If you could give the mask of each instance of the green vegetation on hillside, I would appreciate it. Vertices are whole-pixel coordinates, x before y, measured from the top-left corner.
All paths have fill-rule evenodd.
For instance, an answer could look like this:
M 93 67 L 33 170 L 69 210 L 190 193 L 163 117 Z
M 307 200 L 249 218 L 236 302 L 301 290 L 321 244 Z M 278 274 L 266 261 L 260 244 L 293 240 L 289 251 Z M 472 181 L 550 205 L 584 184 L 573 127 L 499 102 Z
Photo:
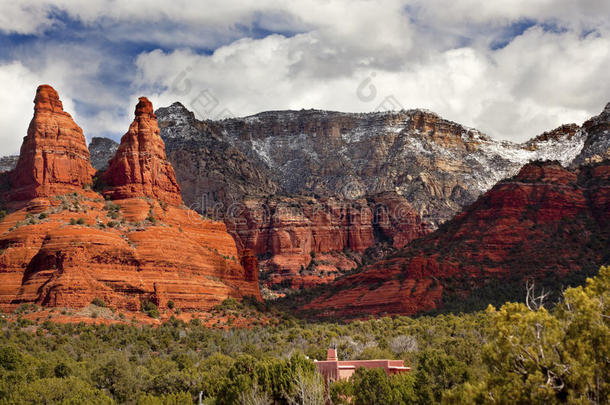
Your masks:
M 379 370 L 359 370 L 350 381 L 332 384 L 328 393 L 334 403 L 372 404 L 489 403 L 604 403 L 610 395 L 610 313 L 610 266 L 582 287 L 566 289 L 561 302 L 550 309 L 541 306 L 535 290 L 526 304 L 508 303 L 497 309 L 491 306 L 485 311 L 460 315 L 382 318 L 345 324 L 313 323 L 286 318 L 276 326 L 223 330 L 207 329 L 196 321 L 188 323 L 172 320 L 160 326 L 57 324 L 48 321 L 38 324 L 20 318 L 16 323 L 0 319 L 0 404 L 73 403 L 193 404 L 201 391 L 207 404 L 261 404 L 324 403 L 325 390 L 312 359 L 324 359 L 326 348 L 335 344 L 342 359 L 394 358 L 405 360 L 412 368 L 411 373 L 389 377 Z

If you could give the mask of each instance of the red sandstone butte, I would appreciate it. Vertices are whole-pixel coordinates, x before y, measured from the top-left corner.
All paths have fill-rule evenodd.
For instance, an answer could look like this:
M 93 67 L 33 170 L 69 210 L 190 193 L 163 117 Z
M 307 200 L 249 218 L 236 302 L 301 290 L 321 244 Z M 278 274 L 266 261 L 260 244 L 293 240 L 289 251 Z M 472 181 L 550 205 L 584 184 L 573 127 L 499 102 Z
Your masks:
M 85 185 L 92 183 L 92 177 L 95 171 L 91 166 L 89 160 L 89 153 L 82 130 L 64 110 L 57 92 L 50 85 L 40 85 L 37 90 L 34 102 L 34 116 L 31 121 L 22 145 L 19 159 L 16 168 L 7 176 L 11 190 L 6 199 L 12 201 L 18 201 L 27 200 L 38 197 L 47 197 L 57 194 L 62 194 L 81 189 Z
M 500 182 L 471 205 L 436 231 L 413 242 L 397 254 L 374 264 L 357 274 L 337 280 L 332 291 L 317 298 L 303 308 L 316 311 L 322 316 L 361 317 L 371 314 L 404 314 L 409 315 L 441 308 L 444 295 L 451 294 L 463 297 L 486 282 L 501 283 L 508 279 L 542 278 L 552 275 L 560 277 L 579 272 L 586 267 L 595 269 L 604 264 L 610 247 L 610 162 L 569 170 L 553 162 L 534 162 L 523 167 L 517 176 Z
M 88 305 L 97 297 L 112 307 L 130 311 L 138 311 L 143 300 L 152 301 L 162 309 L 168 309 L 168 301 L 173 301 L 175 308 L 190 311 L 206 310 L 229 297 L 253 296 L 260 300 L 255 256 L 248 252 L 240 259 L 235 243 L 223 223 L 205 220 L 198 214 L 180 206 L 179 188 L 174 179 L 172 167 L 165 159 L 163 141 L 159 138 L 152 107 L 146 99 L 141 99 L 136 110 L 136 117 L 106 178 L 112 181 L 107 197 L 121 197 L 107 202 L 103 195 L 83 187 L 90 179 L 89 158 L 81 131 L 61 108 L 56 92 L 48 86 L 40 86 L 36 99 L 35 117 L 25 140 L 18 171 L 8 174 L 13 178 L 22 179 L 19 198 L 29 197 L 0 221 L 0 308 L 10 310 L 24 303 L 35 303 L 43 306 L 80 308 Z M 9 189 L 0 199 L 16 198 L 15 189 Z M 25 181 L 38 178 L 41 170 L 47 174 L 40 176 L 41 184 Z M 43 163 L 52 161 L 52 169 Z M 48 125 L 42 124 L 44 116 Z
M 147 196 L 174 205 L 180 205 L 182 201 L 180 194 L 180 188 L 176 180 L 173 167 L 166 158 L 165 147 L 164 143 L 160 136 L 160 132 L 152 104 L 147 98 L 141 96 L 135 110 L 135 118 L 126 134 L 122 137 L 120 145 L 115 156 L 109 163 L 108 169 L 102 174 L 102 182 L 111 188 L 104 191 L 104 194 L 116 199 Z

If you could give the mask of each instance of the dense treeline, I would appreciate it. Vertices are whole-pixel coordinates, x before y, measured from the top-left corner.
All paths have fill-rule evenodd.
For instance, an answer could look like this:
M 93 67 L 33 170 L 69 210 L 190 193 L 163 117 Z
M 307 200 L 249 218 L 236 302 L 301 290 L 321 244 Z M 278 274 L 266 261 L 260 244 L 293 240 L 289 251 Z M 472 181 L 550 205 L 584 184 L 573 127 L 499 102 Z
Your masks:
M 48 321 L 38 324 L 22 319 L 16 322 L 2 321 L 0 337 L 0 404 L 75 403 L 196 404 L 200 391 L 206 404 L 323 404 L 329 396 L 333 403 L 374 404 L 405 403 L 605 403 L 610 393 L 610 337 L 608 305 L 610 301 L 610 268 L 602 268 L 599 275 L 588 281 L 586 286 L 566 289 L 562 301 L 551 310 L 544 309 L 533 288 L 527 304 L 513 303 L 471 314 L 413 318 L 403 317 L 374 319 L 346 324 L 316 323 L 287 319 L 272 327 L 257 326 L 251 329 L 214 330 L 203 327 L 195 320 L 189 323 L 173 320 L 157 327 L 122 325 L 55 324 Z M 350 381 L 332 384 L 327 391 L 311 359 L 323 359 L 329 345 L 336 345 L 341 358 L 363 359 L 378 358 L 404 359 L 414 369 L 410 373 L 389 377 L 381 370 L 359 370 Z

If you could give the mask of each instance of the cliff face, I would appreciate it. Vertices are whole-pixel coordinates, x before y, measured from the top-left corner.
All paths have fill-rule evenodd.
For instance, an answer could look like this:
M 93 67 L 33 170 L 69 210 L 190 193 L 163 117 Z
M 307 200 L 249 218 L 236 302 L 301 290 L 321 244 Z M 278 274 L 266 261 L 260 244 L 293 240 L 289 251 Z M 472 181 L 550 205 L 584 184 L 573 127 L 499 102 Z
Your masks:
M 184 197 L 187 205 L 195 204 L 203 212 L 202 196 L 209 206 L 219 203 L 226 207 L 247 197 L 265 197 L 269 195 L 291 195 L 353 199 L 391 191 L 405 198 L 420 216 L 434 228 L 454 215 L 501 179 L 515 174 L 527 161 L 539 159 L 557 159 L 567 166 L 581 150 L 587 134 L 577 126 L 566 126 L 552 132 L 552 136 L 540 137 L 524 144 L 497 141 L 475 130 L 444 119 L 429 111 L 421 110 L 359 114 L 313 110 L 264 112 L 253 116 L 219 121 L 198 121 L 180 104 L 158 111 L 162 136 L 166 142 L 170 159 L 188 156 L 177 170 L 178 180 L 189 179 L 191 185 L 195 177 L 202 176 L 192 194 Z M 236 182 L 242 185 L 237 189 L 229 187 L 223 192 L 216 190 L 215 182 L 224 177 L 228 185 Z M 206 174 L 200 168 L 207 166 L 210 170 Z M 221 144 L 222 154 L 214 149 Z
M 99 171 L 103 171 L 107 169 L 108 163 L 114 156 L 118 148 L 119 144 L 109 138 L 97 137 L 93 137 L 88 147 L 90 154 L 90 162 L 94 169 Z M 15 169 L 19 158 L 19 155 L 7 156 L 0 157 L 0 172 L 7 172 Z
M 608 103 L 600 115 L 592 118 L 583 124 L 583 128 L 588 135 L 587 139 L 581 152 L 575 159 L 573 163 L 576 166 L 584 164 L 588 164 L 602 161 L 610 158 L 610 103 Z
M 111 139 L 99 137 L 93 137 L 89 145 L 91 165 L 98 171 L 103 171 L 107 169 L 109 162 L 115 155 L 119 145 Z
M 250 248 L 258 255 L 266 284 L 310 285 L 330 281 L 337 275 L 358 265 L 363 250 L 385 239 L 398 248 L 452 217 L 503 178 L 513 175 L 528 161 L 536 159 L 557 159 L 567 166 L 581 150 L 588 136 L 586 130 L 574 124 L 565 125 L 522 144 L 496 141 L 475 130 L 444 119 L 429 111 L 417 110 L 363 114 L 353 114 L 314 110 L 264 112 L 253 116 L 219 121 L 199 121 L 180 103 L 157 111 L 169 158 L 173 162 L 178 179 L 183 186 L 182 195 L 187 205 L 214 218 L 222 218 L 240 247 Z M 330 200 L 344 211 L 356 201 L 364 208 L 360 218 L 372 218 L 358 225 L 335 222 L 332 226 L 317 214 L 310 213 L 309 206 L 323 207 Z M 389 212 L 405 210 L 410 220 L 395 220 L 394 215 L 386 215 L 385 221 L 378 221 L 380 204 Z M 354 251 L 348 232 L 360 233 L 362 244 Z M 331 243 L 317 241 L 332 228 L 334 232 Z M 352 250 L 354 254 L 344 255 L 343 250 Z M 297 209 L 277 209 L 290 205 Z M 383 194 L 386 200 L 375 201 Z
M 53 177 L 43 176 L 44 193 L 37 191 L 35 198 L 25 200 L 0 222 L 0 307 L 10 309 L 22 303 L 35 303 L 48 306 L 81 307 L 88 305 L 96 297 L 113 307 L 134 311 L 138 311 L 143 300 L 151 301 L 165 309 L 170 299 L 181 310 L 202 311 L 229 297 L 239 298 L 248 295 L 260 298 L 257 274 L 253 269 L 252 253 L 240 258 L 235 243 L 223 223 L 204 220 L 196 212 L 180 207 L 180 196 L 171 165 L 167 162 L 150 103 L 142 98 L 136 109 L 136 117 L 103 179 L 108 180 L 105 196 L 82 186 L 86 181 L 74 175 L 90 174 L 89 155 L 72 153 L 58 154 L 63 160 L 53 165 Z M 55 142 L 33 142 L 26 137 L 20 160 L 19 173 L 8 173 L 15 178 L 35 178 L 40 171 L 37 160 L 26 156 L 43 156 L 50 151 L 71 150 L 84 144 L 73 142 L 74 132 L 61 127 L 61 121 L 52 121 L 57 123 Z M 35 123 L 41 111 L 57 111 L 58 103 L 40 96 L 40 88 L 36 98 Z M 3 197 L 13 197 L 17 194 L 11 188 Z M 56 95 L 47 85 L 43 91 Z M 69 170 L 76 169 L 76 173 L 63 173 L 62 169 Z M 19 196 L 32 195 L 20 191 Z
M 262 258 L 260 265 L 267 286 L 307 287 L 332 281 L 334 277 L 357 266 L 360 262 L 362 253 L 378 241 L 389 241 L 398 248 L 429 231 L 404 198 L 388 194 L 369 199 L 341 200 L 333 198 L 319 199 L 311 197 L 278 197 L 263 199 L 248 199 L 238 206 L 225 219 L 229 232 L 235 237 L 239 247 L 250 249 Z
M 586 267 L 595 268 L 609 261 L 610 243 L 609 227 L 610 213 L 610 166 L 607 161 L 596 166 L 570 171 L 555 163 L 532 163 L 525 166 L 516 177 L 500 182 L 468 208 L 433 233 L 416 241 L 392 257 L 374 264 L 358 274 L 341 279 L 335 284 L 336 290 L 312 301 L 304 308 L 324 315 L 358 317 L 364 314 L 411 314 L 440 308 L 447 294 L 461 294 L 464 298 L 486 283 L 503 283 L 509 280 L 541 279 L 550 275 L 563 276 L 579 272 Z
M 11 193 L 5 198 L 12 201 L 18 201 L 41 197 L 46 197 L 82 189 L 83 185 L 91 184 L 94 171 L 89 162 L 89 153 L 82 130 L 72 119 L 70 115 L 63 111 L 63 106 L 56 91 L 48 85 L 40 85 L 37 90 L 35 99 L 34 116 L 30 124 L 22 145 L 19 159 L 15 168 L 8 177 Z
M 433 113 L 422 110 L 360 114 L 352 114 L 314 110 L 267 112 L 248 117 L 217 121 L 199 121 L 180 103 L 157 110 L 162 136 L 166 143 L 168 157 L 175 167 L 177 178 L 182 186 L 182 197 L 188 206 L 211 217 L 224 220 L 240 246 L 244 245 L 244 229 L 226 221 L 237 212 L 246 217 L 253 217 L 246 212 L 275 198 L 280 206 L 284 198 L 323 201 L 330 198 L 344 204 L 364 198 L 370 200 L 381 194 L 390 194 L 407 203 L 428 229 L 434 229 L 473 202 L 499 180 L 516 174 L 523 165 L 532 160 L 559 160 L 563 166 L 576 166 L 604 158 L 610 134 L 607 130 L 607 109 L 581 126 L 574 124 L 563 125 L 522 144 L 497 141 L 475 130 L 444 119 Z M 307 269 L 311 260 L 304 249 L 298 261 L 291 245 L 284 244 L 286 252 L 255 249 L 261 260 L 261 268 L 274 280 L 274 273 L 293 273 L 303 265 Z M 383 240 L 388 231 L 393 234 L 391 241 L 395 246 L 402 246 L 401 234 L 420 234 L 418 227 L 401 226 L 400 231 L 392 230 L 395 224 L 374 227 L 375 242 Z M 325 264 L 324 270 L 333 273 L 358 265 L 359 255 L 344 256 L 340 260 L 335 257 L 317 261 L 340 262 L 336 265 Z M 262 255 L 283 255 L 293 255 L 293 260 L 270 260 Z M 316 221 L 303 221 L 299 228 L 316 226 Z M 250 232 L 272 233 L 261 231 L 256 226 Z M 305 233 L 312 234 L 318 232 L 312 228 Z
M 152 104 L 148 99 L 141 97 L 135 111 L 136 116 L 128 131 L 122 138 L 116 154 L 108 164 L 108 168 L 101 176 L 104 185 L 111 186 L 103 193 L 114 199 L 148 196 L 173 205 L 180 205 L 182 201 L 180 194 L 180 188 L 176 180 L 173 168 L 167 160 L 163 141 L 160 137 L 156 117 L 153 111 Z
M 22 303 L 35 303 L 46 306 L 81 307 L 88 305 L 95 298 L 100 298 L 113 307 L 134 311 L 140 310 L 140 300 L 150 300 L 163 309 L 171 299 L 179 309 L 197 311 L 208 309 L 228 297 L 259 296 L 257 279 L 251 275 L 247 276 L 240 262 L 234 242 L 222 223 L 203 221 L 196 213 L 171 206 L 162 207 L 156 202 L 139 199 L 120 200 L 104 204 L 98 194 L 79 194 L 66 198 L 70 208 L 65 208 L 65 200 L 47 200 L 34 202 L 25 209 L 10 214 L 0 225 L 0 281 L 0 306 L 11 309 Z M 84 223 L 72 225 L 75 219 Z
M 180 104 L 176 103 L 171 106 L 157 110 L 162 137 L 165 143 L 168 157 L 176 171 L 176 175 L 182 187 L 182 196 L 186 205 L 201 213 L 214 214 L 216 218 L 225 214 L 230 208 L 232 204 L 239 203 L 246 197 L 274 195 L 278 192 L 278 186 L 271 178 L 267 168 L 258 165 L 230 143 L 219 129 L 210 122 L 196 120 L 193 114 Z
M 19 156 L 3 156 L 5 157 L 0 157 L 0 172 L 7 172 L 12 170 L 16 167 Z

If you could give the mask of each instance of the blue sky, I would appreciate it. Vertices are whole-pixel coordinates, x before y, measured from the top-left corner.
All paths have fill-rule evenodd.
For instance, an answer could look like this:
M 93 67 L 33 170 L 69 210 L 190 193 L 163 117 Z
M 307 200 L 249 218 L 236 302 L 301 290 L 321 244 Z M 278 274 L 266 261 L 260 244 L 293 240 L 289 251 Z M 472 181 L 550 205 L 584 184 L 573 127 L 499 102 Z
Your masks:
M 524 0 L 490 1 L 390 0 L 375 2 L 363 0 L 299 1 L 263 0 L 249 4 L 235 1 L 129 1 L 91 0 L 87 2 L 30 0 L 19 2 L 0 0 L 0 79 L 4 85 L 0 89 L 0 135 L 3 147 L 0 155 L 17 153 L 32 113 L 32 101 L 37 84 L 48 83 L 58 90 L 66 108 L 88 136 L 108 136 L 118 140 L 130 123 L 137 97 L 145 94 L 158 108 L 179 100 L 202 118 L 246 115 L 269 109 L 319 108 L 346 111 L 371 111 L 387 108 L 428 108 L 452 120 L 476 127 L 497 138 L 522 141 L 566 122 L 580 122 L 598 113 L 610 99 L 610 86 L 607 72 L 610 60 L 609 3 L 602 0 L 533 2 Z M 361 97 L 361 88 L 374 89 L 374 97 Z

